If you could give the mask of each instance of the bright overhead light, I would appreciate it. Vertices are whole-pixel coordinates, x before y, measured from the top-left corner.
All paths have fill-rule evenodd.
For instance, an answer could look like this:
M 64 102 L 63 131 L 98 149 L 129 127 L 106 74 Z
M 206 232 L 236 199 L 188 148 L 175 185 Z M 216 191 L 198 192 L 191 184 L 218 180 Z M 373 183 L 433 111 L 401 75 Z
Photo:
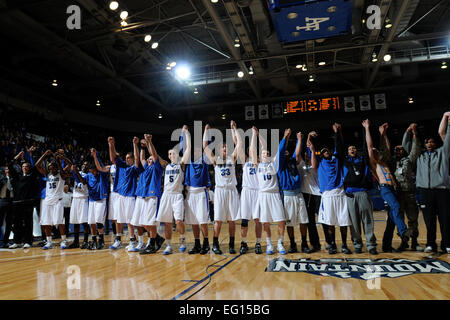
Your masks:
M 226 118 L 226 114 L 222 114 L 222 119 L 225 120 Z
M 447 69 L 448 67 L 446 62 L 442 62 L 441 69 Z
M 146 42 L 150 42 L 152 38 L 151 35 L 147 35 L 144 37 L 144 41 Z
M 198 89 L 196 88 L 194 88 L 194 94 L 198 94 Z
M 164 118 L 163 117 L 161 113 L 158 115 L 159 120 L 160 119 Z
M 298 69 L 302 68 L 303 66 L 299 64 L 297 64 L 296 67 Z
M 217 3 L 219 1 L 217 0 L 211 0 L 212 3 Z
M 249 68 L 249 74 L 252 75 L 254 74 L 253 68 L 251 65 Z
M 119 8 L 119 3 L 116 1 L 111 1 L 109 5 L 109 8 L 114 11 L 117 10 L 118 6 Z
M 244 72 L 243 71 L 239 71 L 237 74 L 239 78 L 242 78 L 244 76 Z
M 385 62 L 387 62 L 391 61 L 392 56 L 390 54 L 386 54 L 383 59 L 384 59 Z
M 237 42 L 233 45 L 237 48 L 240 47 L 240 43 L 238 42 Z
M 158 42 L 153 42 L 155 43 L 152 43 L 151 47 L 152 49 L 156 49 L 159 45 Z
M 121 21 L 121 26 L 124 27 L 128 25 L 126 21 Z
M 127 19 L 128 15 L 128 12 L 126 11 L 122 11 L 120 14 L 120 18 L 123 20 Z
M 167 70 L 171 70 L 172 69 L 169 64 L 168 66 L 167 64 L 166 68 Z
M 55 87 L 58 86 L 57 80 L 53 80 L 52 85 L 53 86 Z
M 191 74 L 191 71 L 189 67 L 185 65 L 179 65 L 175 70 L 176 74 L 179 78 L 184 80 L 189 78 Z
M 389 18 L 387 19 L 386 20 L 385 28 L 388 29 L 392 27 L 392 24 L 390 19 Z
M 378 61 L 376 53 L 373 53 L 372 56 L 372 62 L 377 62 Z
M 326 62 L 322 61 L 318 63 L 319 66 L 323 66 L 326 65 Z
M 176 66 L 176 62 L 174 61 L 172 62 L 170 62 L 169 66 L 173 68 L 174 67 Z
M 315 80 L 313 75 L 310 75 L 309 78 L 309 82 L 314 82 Z
M 302 71 L 306 72 L 308 70 L 306 66 L 307 65 L 303 65 L 302 67 Z
M 96 105 L 96 106 L 100 106 L 101 104 L 100 105 L 100 100 L 97 100 Z

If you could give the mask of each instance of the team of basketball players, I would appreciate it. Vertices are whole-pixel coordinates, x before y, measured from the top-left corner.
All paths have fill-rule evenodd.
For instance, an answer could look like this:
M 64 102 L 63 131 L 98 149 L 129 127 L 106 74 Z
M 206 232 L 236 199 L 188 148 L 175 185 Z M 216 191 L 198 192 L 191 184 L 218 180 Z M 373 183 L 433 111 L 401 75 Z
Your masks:
M 44 168 L 43 161 L 53 153 L 47 150 L 34 166 L 46 179 L 46 196 L 41 201 L 40 222 L 46 235 L 45 249 L 52 249 L 51 226 L 59 226 L 62 235 L 61 248 L 104 249 L 104 226 L 107 204 L 110 218 L 115 225 L 116 234 L 114 242 L 109 248 L 115 250 L 122 247 L 123 224 L 127 224 L 130 238 L 127 250 L 144 254 L 156 253 L 165 240 L 164 254 L 172 254 L 172 222 L 176 223 L 179 234 L 179 252 L 186 252 L 185 225 L 191 225 L 195 241 L 188 254 L 209 253 L 208 226 L 210 222 L 208 190 L 211 186 L 208 171 L 208 165 L 214 165 L 214 218 L 213 253 L 221 254 L 219 239 L 222 223 L 229 222 L 229 253 L 235 254 L 235 221 L 241 220 L 241 237 L 240 254 L 246 254 L 249 249 L 246 240 L 249 220 L 254 220 L 256 237 L 255 254 L 262 254 L 261 241 L 263 227 L 266 234 L 266 254 L 275 253 L 271 238 L 271 223 L 277 223 L 277 251 L 281 254 L 298 252 L 294 236 L 294 227 L 299 226 L 302 240 L 300 250 L 305 253 L 320 251 L 321 247 L 316 226 L 316 213 L 323 227 L 328 253 L 336 254 L 335 226 L 339 226 L 342 240 L 342 253 L 352 254 L 347 244 L 347 230 L 349 226 L 355 252 L 362 253 L 361 222 L 364 229 L 367 251 L 377 255 L 372 204 L 369 194 L 375 180 L 379 183 L 381 196 L 388 205 L 387 227 L 383 239 L 383 252 L 402 251 L 408 247 L 410 238 L 412 250 L 423 250 L 417 242 L 418 231 L 417 224 L 418 211 L 413 190 L 416 161 L 418 178 L 427 174 L 418 170 L 443 171 L 442 181 L 436 186 L 416 184 L 425 196 L 423 210 L 428 233 L 425 252 L 436 251 L 436 215 L 439 219 L 442 236 L 441 249 L 448 252 L 450 245 L 448 238 L 449 222 L 448 204 L 449 184 L 448 161 L 450 153 L 449 112 L 442 119 L 440 130 L 444 145 L 438 149 L 433 138 L 426 140 L 426 151 L 421 154 L 417 134 L 417 125 L 412 124 L 405 133 L 403 146 L 396 146 L 393 160 L 390 156 L 390 145 L 386 133 L 387 123 L 379 127 L 383 145 L 380 151 L 373 148 L 369 119 L 362 122 L 366 132 L 363 151 L 359 155 L 353 145 L 344 151 L 341 124 L 333 124 L 335 150 L 324 148 L 318 152 L 313 142 L 317 132 L 310 132 L 306 138 L 306 149 L 303 145 L 304 135 L 297 132 L 295 149 L 291 156 L 287 149 L 292 130 L 286 129 L 275 156 L 271 157 L 264 139 L 253 126 L 249 150 L 244 152 L 242 136 L 238 133 L 235 121 L 230 121 L 235 147 L 231 154 L 225 143 L 216 149 L 218 154 L 214 154 L 210 144 L 210 126 L 206 125 L 203 138 L 203 148 L 195 147 L 191 158 L 191 138 L 187 126 L 183 127 L 181 137 L 182 157 L 173 149 L 168 151 L 168 162 L 158 154 L 150 134 L 145 134 L 144 139 L 133 138 L 133 152 L 127 153 L 123 161 L 116 150 L 114 137 L 108 138 L 111 165 L 104 166 L 95 149 L 91 149 L 92 163 L 84 162 L 80 170 L 61 154 L 55 153 L 55 159 Z M 65 233 L 62 198 L 65 178 L 73 175 L 75 182 L 69 222 L 74 225 L 75 239 L 68 245 Z M 237 190 L 236 165 L 239 159 L 242 164 L 242 190 L 240 196 Z M 433 200 L 434 188 L 446 192 L 444 206 Z M 399 249 L 393 249 L 391 245 L 395 225 L 402 241 Z M 285 249 L 283 241 L 286 228 L 290 242 L 289 250 Z M 165 224 L 165 237 L 158 234 L 157 227 L 161 223 Z M 80 225 L 84 226 L 84 240 L 80 246 L 79 238 Z M 420 161 L 426 163 L 426 156 L 433 167 L 420 166 Z M 258 139 L 261 146 L 259 157 L 256 149 Z M 408 228 L 405 224 L 403 211 L 408 217 Z M 148 242 L 144 242 L 144 231 L 148 233 Z M 200 243 L 200 229 L 204 243 Z M 308 231 L 311 248 L 307 243 Z M 89 230 L 92 238 L 88 242 Z

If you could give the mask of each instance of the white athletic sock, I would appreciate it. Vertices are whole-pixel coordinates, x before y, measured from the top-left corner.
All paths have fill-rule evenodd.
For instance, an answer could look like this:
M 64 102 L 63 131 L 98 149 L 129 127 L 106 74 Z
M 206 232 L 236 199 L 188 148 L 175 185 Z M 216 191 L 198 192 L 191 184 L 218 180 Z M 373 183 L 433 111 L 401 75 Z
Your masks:
M 283 238 L 284 237 L 280 236 L 278 238 L 278 244 L 283 244 Z
M 170 246 L 172 245 L 172 243 L 171 239 L 166 239 L 167 245 Z
M 52 241 L 52 237 L 51 236 L 47 236 L 46 239 L 47 239 L 47 243 L 51 243 Z
M 269 237 L 266 238 L 267 245 L 272 245 L 271 240 L 271 238 Z
M 242 241 L 241 239 L 242 242 L 246 242 L 246 237 L 242 237 Z
M 116 235 L 117 237 L 121 237 L 122 234 L 121 233 L 117 233 Z
M 139 243 L 143 243 L 144 241 L 144 236 L 142 235 L 143 236 L 138 236 Z
M 66 240 L 66 235 L 61 235 L 61 240 L 64 241 Z
M 256 243 L 261 243 L 261 238 L 256 238 Z

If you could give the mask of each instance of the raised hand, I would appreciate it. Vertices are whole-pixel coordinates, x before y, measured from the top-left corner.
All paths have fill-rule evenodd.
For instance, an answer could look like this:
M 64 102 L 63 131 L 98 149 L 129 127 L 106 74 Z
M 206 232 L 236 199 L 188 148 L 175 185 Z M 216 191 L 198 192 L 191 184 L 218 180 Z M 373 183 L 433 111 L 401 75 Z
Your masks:
M 297 134 L 297 138 L 298 140 L 302 140 L 304 136 L 302 133 L 303 132 L 298 132 Z
M 313 131 L 309 133 L 308 136 L 309 137 L 316 137 L 319 135 L 315 132 L 317 131 Z
M 147 141 L 145 139 L 141 139 L 140 142 L 142 148 L 146 147 L 147 145 Z
M 46 150 L 44 154 L 46 157 L 52 154 L 52 151 L 50 150 Z
M 370 127 L 370 123 L 369 119 L 367 119 L 362 122 L 362 126 L 365 128 L 369 128 Z
M 138 137 L 134 137 L 133 140 L 133 144 L 137 145 L 139 142 L 139 138 Z
M 144 137 L 146 141 L 150 142 L 152 138 L 152 135 L 150 134 L 145 134 Z
M 114 137 L 108 137 L 108 143 L 110 144 L 114 144 L 115 142 L 115 141 Z
M 34 152 L 36 149 L 36 147 L 35 146 L 31 146 L 28 150 L 28 151 L 30 154 Z
M 388 123 L 386 123 L 382 124 L 379 128 L 379 131 L 381 135 L 384 135 L 385 134 L 387 129 L 388 129 Z
M 292 132 L 290 128 L 286 129 L 285 128 L 284 137 L 285 139 L 290 137 L 291 133 Z
M 237 127 L 236 122 L 233 120 L 231 120 L 230 125 L 232 129 L 236 129 Z
M 91 148 L 90 151 L 91 155 L 94 156 L 96 155 L 96 149 L 95 148 Z

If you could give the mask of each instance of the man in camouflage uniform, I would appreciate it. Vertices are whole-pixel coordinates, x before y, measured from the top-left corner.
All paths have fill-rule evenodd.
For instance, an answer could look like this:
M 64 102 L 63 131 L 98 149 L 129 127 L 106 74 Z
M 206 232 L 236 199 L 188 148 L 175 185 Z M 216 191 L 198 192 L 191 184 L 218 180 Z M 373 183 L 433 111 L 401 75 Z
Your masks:
M 408 221 L 408 232 L 412 240 L 410 248 L 414 251 L 423 251 L 423 248 L 418 244 L 417 240 L 419 232 L 418 229 L 418 219 L 419 211 L 417 205 L 415 194 L 415 183 L 413 179 L 415 174 L 416 166 L 416 161 L 421 152 L 420 143 L 417 134 L 417 124 L 413 123 L 408 128 L 404 134 L 402 144 L 394 148 L 394 159 L 391 160 L 392 168 L 397 184 L 397 190 L 398 201 L 400 205 L 400 211 L 403 218 L 405 213 Z M 388 220 L 383 238 L 383 249 L 392 250 L 392 241 L 395 225 L 393 221 Z M 390 153 L 390 145 L 388 140 L 382 141 L 382 149 Z M 403 241 L 398 249 L 392 251 L 403 251 L 410 246 Z

